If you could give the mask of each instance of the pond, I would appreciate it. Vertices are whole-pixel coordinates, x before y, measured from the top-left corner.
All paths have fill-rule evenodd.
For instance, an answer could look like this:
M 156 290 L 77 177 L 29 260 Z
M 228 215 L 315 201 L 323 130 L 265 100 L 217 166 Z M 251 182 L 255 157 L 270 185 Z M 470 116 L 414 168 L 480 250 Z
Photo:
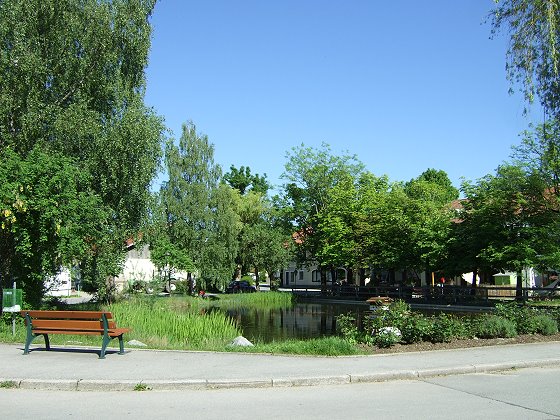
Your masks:
M 271 309 L 256 309 L 240 308 L 224 310 L 227 314 L 235 320 L 243 332 L 244 337 L 253 342 L 265 342 L 280 341 L 288 339 L 307 339 L 328 336 L 336 334 L 336 316 L 343 314 L 351 314 L 361 323 L 365 315 L 371 314 L 368 304 L 315 303 L 296 303 L 291 308 Z M 428 316 L 437 314 L 441 312 L 448 312 L 449 310 L 424 307 L 412 310 Z M 450 311 L 457 316 L 474 316 L 477 312 Z
M 341 314 L 351 313 L 358 319 L 362 319 L 362 313 L 369 310 L 369 305 L 310 303 L 296 303 L 294 307 L 268 310 L 240 308 L 226 310 L 227 314 L 236 320 L 243 332 L 244 337 L 253 342 L 265 342 L 280 341 L 288 339 L 307 339 L 333 335 L 336 333 L 336 317 Z

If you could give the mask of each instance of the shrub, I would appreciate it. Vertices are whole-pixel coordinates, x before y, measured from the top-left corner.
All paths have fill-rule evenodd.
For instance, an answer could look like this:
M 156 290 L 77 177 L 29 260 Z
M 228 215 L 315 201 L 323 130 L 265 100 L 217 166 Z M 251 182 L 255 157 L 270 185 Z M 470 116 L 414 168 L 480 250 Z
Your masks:
M 536 325 L 536 332 L 543 335 L 552 335 L 558 333 L 558 325 L 556 321 L 547 315 L 543 314 L 538 314 L 533 317 L 534 324 Z
M 381 348 L 387 348 L 392 346 L 400 341 L 402 336 L 401 332 L 398 328 L 394 327 L 383 327 L 375 332 L 375 335 L 373 340 L 375 345 Z
M 538 322 L 535 318 L 538 314 L 537 310 L 524 306 L 520 306 L 514 302 L 509 304 L 496 304 L 496 315 L 506 318 L 515 323 L 516 329 L 518 334 L 535 334 L 538 330 Z
M 436 343 L 441 342 L 449 342 L 454 338 L 464 338 L 468 336 L 468 330 L 464 323 L 460 320 L 444 313 L 442 313 L 433 318 L 433 326 L 430 337 L 432 342 Z
M 517 334 L 515 323 L 508 319 L 497 315 L 486 315 L 479 318 L 475 328 L 475 336 L 482 338 L 508 338 L 515 337 Z
M 409 319 L 412 315 L 411 308 L 409 304 L 401 300 L 397 300 L 389 305 L 388 309 L 383 315 L 383 320 L 384 326 L 388 326 L 395 327 L 401 330 L 407 324 Z
M 402 338 L 401 336 L 402 341 L 408 344 L 417 343 L 424 341 L 429 341 L 433 330 L 433 319 L 422 315 L 412 314 L 407 320 L 407 322 L 401 327 Z
M 354 344 L 358 342 L 359 333 L 356 324 L 356 318 L 352 314 L 348 313 L 349 314 L 341 314 L 336 317 L 336 329 L 337 333 L 341 335 L 343 339 L 344 339 Z

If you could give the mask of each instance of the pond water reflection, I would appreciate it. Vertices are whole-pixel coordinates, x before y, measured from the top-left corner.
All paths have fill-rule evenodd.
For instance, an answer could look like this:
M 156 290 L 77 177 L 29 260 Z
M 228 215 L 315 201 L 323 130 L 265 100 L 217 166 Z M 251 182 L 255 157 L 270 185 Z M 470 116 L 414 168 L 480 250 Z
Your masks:
M 244 337 L 253 342 L 264 342 L 279 341 L 289 339 L 308 339 L 336 334 L 336 317 L 341 314 L 351 313 L 358 319 L 362 319 L 363 312 L 370 310 L 368 305 L 304 303 L 297 303 L 293 307 L 287 308 L 262 310 L 256 309 L 239 308 L 226 310 L 227 314 L 236 320 L 243 332 Z
M 256 309 L 240 308 L 224 310 L 227 314 L 235 320 L 243 332 L 244 337 L 253 342 L 265 342 L 280 341 L 288 339 L 307 339 L 328 336 L 336 334 L 336 316 L 343 314 L 352 314 L 358 321 L 358 328 L 362 327 L 362 322 L 366 315 L 372 315 L 368 304 L 314 303 L 296 303 L 293 307 L 277 309 Z M 449 312 L 455 316 L 465 316 L 470 317 L 475 316 L 482 311 L 456 311 L 451 308 L 423 308 L 413 308 L 413 311 L 429 316 L 436 315 L 442 312 Z

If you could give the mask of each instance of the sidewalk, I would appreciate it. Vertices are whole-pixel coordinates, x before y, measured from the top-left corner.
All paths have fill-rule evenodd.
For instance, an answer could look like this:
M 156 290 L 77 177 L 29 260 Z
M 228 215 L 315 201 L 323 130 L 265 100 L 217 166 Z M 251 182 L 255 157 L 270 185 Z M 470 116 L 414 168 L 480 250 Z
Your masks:
M 560 342 L 549 342 L 518 345 L 503 345 L 499 346 L 397 354 L 335 357 L 286 356 L 281 355 L 148 350 L 128 349 L 126 354 L 118 355 L 114 349 L 109 350 L 105 360 L 98 359 L 99 349 L 61 347 L 53 346 L 50 353 L 40 346 L 34 346 L 29 355 L 23 355 L 23 345 L 0 344 L 0 382 L 12 381 L 22 388 L 61 390 L 132 390 L 140 383 L 154 390 L 308 386 L 332 384 L 346 384 L 405 379 L 416 379 L 434 376 L 485 372 L 520 368 L 558 365 L 560 361 Z

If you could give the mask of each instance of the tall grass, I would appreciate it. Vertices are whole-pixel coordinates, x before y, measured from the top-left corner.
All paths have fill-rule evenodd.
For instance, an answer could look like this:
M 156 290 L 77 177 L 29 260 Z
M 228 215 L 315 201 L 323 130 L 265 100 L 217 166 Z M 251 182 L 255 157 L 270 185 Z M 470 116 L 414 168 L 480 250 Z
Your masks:
M 212 349 L 221 348 L 241 333 L 234 320 L 219 311 L 204 311 L 197 313 L 190 308 L 186 311 L 177 311 L 167 299 L 153 300 L 136 299 L 108 305 L 106 309 L 112 312 L 119 324 L 133 329 L 127 336 L 138 340 L 153 348 L 192 349 Z
M 295 303 L 295 298 L 293 294 L 289 292 L 283 292 L 272 291 L 264 293 L 253 293 L 231 294 L 221 295 L 219 299 L 213 303 L 222 308 L 233 308 L 240 307 L 260 309 L 273 309 L 290 307 Z
M 197 298 L 179 299 L 134 298 L 105 306 L 89 303 L 63 309 L 84 310 L 106 310 L 113 313 L 118 326 L 133 329 L 125 335 L 125 340 L 129 341 L 134 339 L 142 342 L 150 348 L 167 349 L 223 350 L 232 339 L 242 334 L 235 321 L 222 312 L 208 310 L 209 303 Z M 49 337 L 52 344 L 66 344 L 96 346 L 101 346 L 101 337 L 77 335 L 59 335 L 55 334 Z M 23 318 L 18 315 L 17 319 L 16 336 L 11 335 L 11 325 L 5 321 L 0 322 L 0 342 L 24 342 L 26 334 Z M 39 337 L 33 341 L 37 344 L 44 343 L 43 338 Z M 113 347 L 118 345 L 115 339 L 109 344 Z
M 266 343 L 258 343 L 253 347 L 227 347 L 228 350 L 237 352 L 258 353 L 285 354 L 332 356 L 366 354 L 359 347 L 340 337 L 331 336 L 306 340 L 289 340 Z

